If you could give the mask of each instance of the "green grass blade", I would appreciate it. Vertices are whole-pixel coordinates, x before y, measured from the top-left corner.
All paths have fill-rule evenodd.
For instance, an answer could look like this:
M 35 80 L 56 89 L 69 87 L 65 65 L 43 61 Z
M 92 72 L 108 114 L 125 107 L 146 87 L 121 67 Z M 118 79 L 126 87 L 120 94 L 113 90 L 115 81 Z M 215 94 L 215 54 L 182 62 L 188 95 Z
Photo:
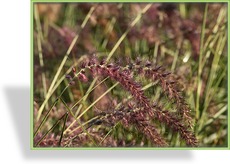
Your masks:
M 63 134 L 65 127 L 68 116 L 68 113 L 66 113 L 63 124 L 63 127 L 61 133 L 60 139 L 58 145 L 60 147 L 63 136 Z
M 206 2 L 205 7 L 203 19 L 203 22 L 201 36 L 201 43 L 200 47 L 199 62 L 198 71 L 197 80 L 197 84 L 198 88 L 197 86 L 196 102 L 196 110 L 195 108 L 196 115 L 196 119 L 199 119 L 200 115 L 200 98 L 202 83 L 201 76 L 203 68 L 202 66 L 203 54 L 204 51 L 203 46 L 204 42 L 205 30 L 206 21 L 208 10 L 208 5 Z
M 37 120 L 39 120 L 39 119 L 44 108 L 44 107 L 48 101 L 48 99 L 49 99 L 51 95 L 51 91 L 52 91 L 55 84 L 62 70 L 62 69 L 68 58 L 70 53 L 71 52 L 79 37 L 79 34 L 77 34 L 74 38 L 69 47 L 59 67 L 57 71 L 51 84 L 46 97 L 43 103 L 39 109 L 38 111 Z M 96 7 L 92 6 L 89 12 L 85 18 L 81 26 L 81 31 L 84 28 L 87 22 L 95 9 L 95 8 Z

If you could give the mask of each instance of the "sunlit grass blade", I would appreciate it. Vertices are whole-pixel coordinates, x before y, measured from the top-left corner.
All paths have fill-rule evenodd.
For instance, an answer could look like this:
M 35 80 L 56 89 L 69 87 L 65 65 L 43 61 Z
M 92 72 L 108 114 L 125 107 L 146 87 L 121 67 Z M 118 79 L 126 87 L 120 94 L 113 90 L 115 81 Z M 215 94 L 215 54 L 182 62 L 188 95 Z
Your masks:
M 67 111 L 72 115 L 70 116 L 74 117 L 77 122 L 81 127 L 83 130 L 89 137 L 95 146 L 97 146 L 96 142 L 94 140 L 91 136 L 87 131 L 83 125 L 82 125 L 81 121 L 77 118 L 75 117 L 73 113 L 62 98 L 61 99 L 61 100 L 67 109 Z M 63 133 L 64 135 L 64 132 Z
M 51 95 L 51 93 L 56 82 L 61 72 L 63 67 L 69 56 L 71 51 L 76 43 L 79 37 L 79 34 L 77 34 L 74 38 L 67 51 L 58 69 L 50 86 L 48 92 L 44 101 L 38 111 L 37 120 L 39 120 L 39 119 L 44 108 L 44 107 L 48 101 Z M 82 24 L 81 23 L 81 28 L 82 30 L 85 26 L 90 17 L 95 9 L 95 8 L 96 7 L 92 6 L 89 12 L 85 18 Z

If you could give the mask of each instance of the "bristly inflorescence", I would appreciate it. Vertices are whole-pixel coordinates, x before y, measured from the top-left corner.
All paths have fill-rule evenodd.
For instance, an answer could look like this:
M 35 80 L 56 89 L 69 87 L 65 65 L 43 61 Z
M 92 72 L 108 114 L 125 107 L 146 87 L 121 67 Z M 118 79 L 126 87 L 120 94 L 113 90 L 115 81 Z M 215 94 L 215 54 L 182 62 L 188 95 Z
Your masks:
M 93 126 L 91 125 L 95 125 L 102 124 L 111 126 L 113 125 L 117 122 L 121 121 L 125 127 L 128 127 L 130 125 L 134 125 L 139 131 L 144 133 L 156 146 L 164 147 L 168 145 L 164 138 L 160 135 L 157 129 L 154 125 L 151 124 L 150 120 L 147 119 L 146 114 L 146 113 L 142 111 L 144 109 L 135 106 L 134 104 L 130 105 L 131 104 L 124 106 L 125 105 L 122 106 L 118 109 L 111 112 L 105 113 L 103 112 L 96 117 L 96 119 L 90 122 L 89 127 Z
M 198 142 L 194 134 L 189 129 L 189 125 L 191 128 L 191 117 L 189 108 L 177 87 L 177 83 L 170 78 L 171 74 L 160 67 L 153 67 L 149 61 L 143 63 L 141 60 L 131 63 L 124 67 L 115 63 L 108 63 L 104 60 L 99 61 L 98 59 L 93 58 L 87 62 L 82 63 L 81 69 L 77 75 L 80 80 L 85 82 L 89 80 L 88 74 L 91 74 L 93 76 L 100 76 L 109 77 L 113 80 L 119 82 L 123 89 L 130 93 L 134 99 L 134 105 L 131 106 L 129 105 L 124 106 L 118 110 L 98 116 L 97 119 L 92 122 L 90 126 L 94 124 L 111 123 L 115 123 L 121 120 L 125 126 L 130 124 L 135 125 L 136 128 L 145 135 L 157 146 L 168 146 L 168 144 L 159 132 L 157 128 L 153 124 L 153 120 L 155 119 L 171 128 L 175 133 L 179 133 L 181 138 L 184 140 L 187 146 L 197 146 Z M 149 98 L 144 95 L 144 91 L 142 90 L 142 86 L 139 82 L 135 81 L 134 76 L 138 74 L 154 81 L 158 80 L 161 87 L 170 100 L 175 101 L 180 114 L 177 117 L 168 111 L 163 109 L 163 107 L 156 103 L 151 102 Z
M 175 102 L 177 108 L 180 115 L 184 120 L 187 124 L 188 126 L 192 127 L 192 119 L 190 110 L 187 103 L 186 103 L 184 98 L 182 95 L 179 84 L 178 85 L 177 81 L 171 72 L 167 72 L 162 66 L 153 67 L 150 61 L 142 62 L 138 59 L 135 64 L 133 64 L 132 68 L 136 68 L 133 70 L 137 70 L 139 75 L 140 74 L 143 75 L 147 78 L 149 78 L 153 80 L 154 81 L 158 81 L 156 80 L 160 81 L 158 82 L 162 88 L 164 92 L 162 93 L 166 94 L 171 101 Z

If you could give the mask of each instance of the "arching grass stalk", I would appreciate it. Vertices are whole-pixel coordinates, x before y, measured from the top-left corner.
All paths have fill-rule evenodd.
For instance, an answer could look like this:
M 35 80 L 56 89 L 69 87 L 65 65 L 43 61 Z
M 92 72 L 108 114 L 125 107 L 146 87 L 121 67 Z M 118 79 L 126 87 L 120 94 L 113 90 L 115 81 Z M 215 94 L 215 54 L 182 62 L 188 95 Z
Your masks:
M 74 115 L 74 118 L 76 118 L 75 121 L 73 121 L 71 125 L 67 128 L 66 129 L 64 132 L 64 134 L 69 130 L 80 117 L 84 114 L 92 107 L 99 101 L 108 93 L 115 87 L 120 83 L 116 83 L 111 87 L 97 99 L 88 107 L 77 117 Z M 69 110 L 72 112 L 73 107 Z M 100 85 L 99 83 L 97 86 Z M 80 102 L 79 100 L 78 102 Z
M 70 109 L 72 111 L 81 101 L 85 101 L 87 98 L 90 92 L 91 92 L 101 84 L 107 80 L 108 78 L 108 77 L 104 79 L 100 82 L 99 82 L 94 88 L 92 84 L 93 84 L 95 83 L 91 83 L 91 84 L 85 95 L 73 105 Z M 64 133 L 66 133 L 66 131 L 68 131 L 76 122 L 76 120 L 74 120 L 66 129 Z M 77 117 L 82 107 L 82 104 L 80 104 L 75 114 L 75 117 Z
M 81 56 L 83 57 L 79 58 L 78 62 L 74 63 L 64 74 L 62 77 L 61 75 L 61 77 L 57 82 L 55 86 L 54 86 L 52 91 L 51 92 L 51 96 L 54 92 L 63 81 L 66 77 L 66 75 L 70 73 L 71 72 L 73 67 L 77 66 L 81 61 L 85 60 L 86 56 Z M 74 79 L 76 77 L 73 77 L 73 81 Z
M 90 93 L 95 89 L 109 78 L 110 77 L 107 77 L 105 78 L 101 81 L 100 81 L 94 88 L 92 84 L 87 91 L 81 99 L 74 104 L 71 108 L 72 111 L 81 101 L 85 101 Z M 81 107 L 82 109 L 82 104 L 80 104 L 80 106 L 78 108 L 77 113 L 76 111 L 75 116 L 77 116 L 80 111 Z
M 48 117 L 50 113 L 53 108 L 57 103 L 59 99 L 57 99 L 53 104 L 43 119 L 37 129 L 34 134 L 34 138 L 35 137 L 41 128 L 44 124 Z
M 58 98 L 57 99 L 53 104 L 51 108 L 47 114 L 46 113 L 45 120 L 44 118 L 41 125 L 40 123 L 40 125 L 39 127 L 42 128 L 40 127 L 41 126 L 43 126 L 44 122 L 43 121 L 46 121 L 47 118 L 50 113 L 51 109 L 55 106 L 60 97 L 61 95 L 62 97 L 62 94 L 66 91 L 69 86 L 69 83 L 62 91 Z M 52 95 L 57 88 L 65 78 L 65 75 L 70 73 L 72 69 L 72 68 L 73 67 L 69 68 L 66 72 L 57 82 L 52 91 L 50 96 Z M 76 63 L 72 66 L 75 66 L 86 57 L 84 55 L 80 60 L 79 58 L 79 62 Z M 73 79 L 74 81 L 75 76 Z
M 100 142 L 99 145 L 103 144 L 102 143 L 108 136 L 113 130 L 120 122 L 119 120 L 107 133 Z
M 72 116 L 72 117 L 76 118 L 75 119 L 81 127 L 83 130 L 89 137 L 94 144 L 96 146 L 97 146 L 96 142 L 94 140 L 84 127 L 81 123 L 81 121 L 77 118 L 75 117 L 73 113 L 62 98 L 61 99 L 62 103 L 63 103 L 67 110 Z M 64 132 L 63 133 L 64 135 Z
M 89 12 L 85 18 L 82 24 L 81 25 L 81 30 L 79 32 L 74 38 L 65 55 L 57 71 L 51 84 L 45 99 L 43 103 L 39 109 L 38 112 L 37 119 L 38 121 L 40 117 L 44 108 L 44 107 L 48 101 L 51 96 L 52 91 L 55 84 L 59 76 L 62 69 L 68 58 L 70 53 L 77 41 L 79 37 L 79 34 L 85 26 L 89 19 L 95 9 L 95 6 L 92 6 Z
M 56 105 L 60 98 L 67 89 L 69 87 L 69 83 L 62 91 L 58 98 L 56 100 L 53 104 L 52 106 L 43 119 L 41 123 L 37 129 L 34 134 L 34 138 L 36 136 L 38 132 L 44 124 L 48 117 L 51 111 L 55 105 Z M 60 84 L 65 78 L 65 75 L 63 75 L 59 80 L 55 86 L 53 92 L 52 90 L 52 95 L 53 93 Z M 69 74 L 72 69 L 71 68 L 73 67 L 69 68 L 66 72 L 66 74 Z M 73 80 L 75 78 L 74 76 Z M 77 64 L 76 62 L 75 64 Z
M 53 104 L 52 106 L 43 119 L 41 123 L 37 129 L 34 134 L 34 138 L 36 136 L 38 132 L 44 124 L 48 117 L 50 113 L 53 108 L 57 103 L 60 99 L 62 95 L 69 86 L 68 84 L 63 90 L 59 96 Z
M 95 120 L 99 117 L 97 116 L 95 117 L 94 117 L 91 119 L 81 124 L 83 126 L 87 125 L 88 124 L 94 120 Z M 68 131 L 68 134 L 71 134 L 75 131 L 81 128 L 81 126 L 79 126 L 77 127 L 71 131 Z M 75 139 L 78 135 L 75 136 L 66 141 L 66 143 L 68 143 Z M 65 136 L 66 132 L 66 131 L 64 131 L 63 133 Z M 86 130 L 88 128 L 87 126 Z
M 77 102 L 72 106 L 70 110 L 72 111 L 81 101 L 85 101 L 85 99 L 89 96 L 87 95 L 102 83 L 110 77 L 107 77 L 99 83 L 93 88 L 92 89 L 87 91 L 85 95 Z M 152 86 L 156 84 L 156 82 L 154 83 L 150 83 L 142 88 L 142 90 L 145 90 Z M 74 125 L 76 121 L 74 121 L 68 126 L 70 127 L 66 128 L 65 132 L 63 133 L 65 133 Z M 121 104 L 122 103 L 118 104 L 116 108 L 118 108 Z M 128 99 L 131 99 L 132 97 L 133 96 L 129 96 Z M 80 106 L 79 105 L 78 112 L 80 107 L 82 106 Z M 100 100 L 99 98 L 98 102 Z M 75 115 L 76 117 L 76 114 Z
M 146 90 L 151 87 L 155 85 L 156 85 L 157 82 L 151 83 L 153 82 L 150 83 L 146 85 L 142 88 L 143 91 Z M 65 133 L 68 133 L 66 132 L 70 129 L 69 128 L 73 126 L 73 124 L 77 121 L 73 121 L 73 123 L 66 129 Z M 76 127 L 76 128 L 69 132 L 69 134 L 70 134 L 79 129 L 81 127 Z M 123 103 L 124 103 L 132 98 L 132 95 L 131 95 L 129 96 L 128 96 L 124 102 Z M 97 117 L 97 116 L 91 119 L 84 124 L 86 124 L 92 121 L 93 119 L 94 121 Z M 118 104 L 117 104 L 115 109 L 118 109 L 122 104 L 122 102 Z M 102 83 L 97 84 L 99 85 Z M 107 76 L 106 80 L 108 78 Z M 94 86 L 93 90 L 95 88 Z
M 59 118 L 61 119 L 58 119 L 52 127 L 45 133 L 42 137 L 35 145 L 35 147 L 37 147 L 49 133 L 59 124 L 61 120 L 65 117 L 66 113 L 65 114 L 64 113 L 62 117 Z
M 148 4 L 140 11 L 142 12 L 139 12 L 135 19 L 134 19 L 130 25 L 123 34 L 117 42 L 111 51 L 108 55 L 107 59 L 105 60 L 108 62 L 121 43 L 127 35 L 129 32 L 136 24 L 142 17 L 143 14 L 146 13 L 151 6 L 153 4 Z
M 118 82 L 116 83 L 112 86 L 98 98 L 88 107 L 76 118 L 79 119 L 82 115 L 83 117 L 84 112 L 85 113 L 99 101 L 108 93 L 120 83 Z
M 136 25 L 136 24 L 141 18 L 144 13 L 146 13 L 151 6 L 151 4 L 149 4 L 145 6 L 144 9 L 141 10 L 141 12 L 139 12 L 137 16 L 130 25 L 129 27 L 123 34 L 117 42 L 113 48 L 110 52 L 106 60 L 107 61 L 109 61 L 112 56 L 119 46 L 124 39 L 132 28 Z M 87 96 L 83 98 L 84 102 L 88 96 L 88 95 L 91 91 L 92 85 L 93 87 L 98 79 L 97 77 L 96 77 L 91 84 L 87 92 L 86 93 Z M 78 108 L 77 112 L 76 112 L 75 116 L 78 115 L 78 114 L 82 107 L 82 106 L 81 104 Z M 69 126 L 71 127 L 75 122 L 74 122 Z M 70 108 L 73 109 L 73 108 L 74 107 Z M 67 130 L 69 129 L 68 127 Z
M 61 146 L 61 142 L 63 137 L 63 134 L 65 127 L 68 116 L 68 111 L 65 116 L 62 129 L 61 134 L 58 145 L 60 147 Z
M 141 10 L 141 12 L 139 12 L 134 20 L 132 21 L 130 25 L 120 38 L 115 45 L 108 55 L 107 59 L 105 60 L 108 62 L 121 43 L 127 35 L 129 32 L 136 24 L 141 18 L 143 14 L 147 12 L 147 11 L 151 6 L 151 4 L 149 4 L 145 6 L 144 9 Z M 96 77 L 91 84 L 89 90 L 86 92 L 91 92 L 91 90 L 90 90 L 95 84 L 98 79 L 97 77 Z M 82 107 L 82 105 L 80 105 L 76 114 L 74 115 L 78 115 L 78 113 Z M 85 101 L 87 97 L 86 96 L 83 100 Z
M 87 99 L 90 92 L 92 92 L 92 90 L 96 88 L 98 86 L 100 85 L 98 85 L 93 88 L 93 87 L 98 79 L 99 78 L 95 78 L 90 85 L 85 95 L 76 103 L 74 103 L 76 104 L 72 106 L 71 109 L 71 110 L 76 107 L 76 105 L 78 105 L 79 102 L 83 101 L 83 102 L 87 100 L 85 99 Z M 77 111 L 76 110 L 75 116 L 77 116 L 81 110 L 81 109 L 83 106 L 84 105 L 80 104 Z

